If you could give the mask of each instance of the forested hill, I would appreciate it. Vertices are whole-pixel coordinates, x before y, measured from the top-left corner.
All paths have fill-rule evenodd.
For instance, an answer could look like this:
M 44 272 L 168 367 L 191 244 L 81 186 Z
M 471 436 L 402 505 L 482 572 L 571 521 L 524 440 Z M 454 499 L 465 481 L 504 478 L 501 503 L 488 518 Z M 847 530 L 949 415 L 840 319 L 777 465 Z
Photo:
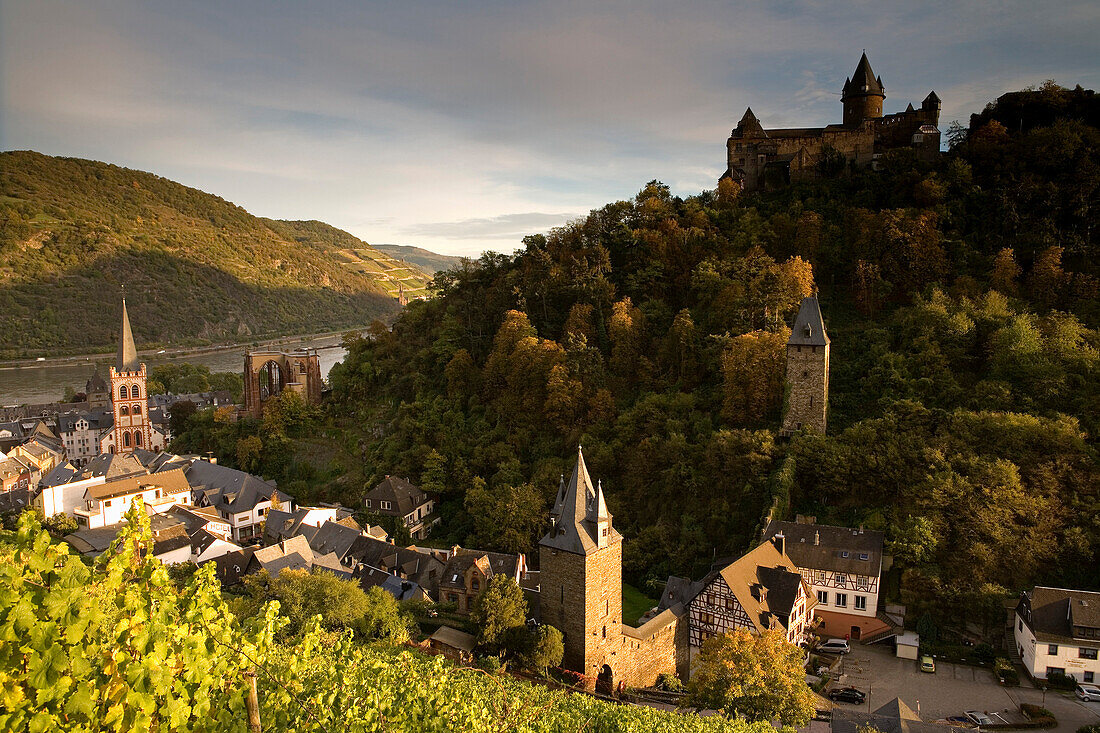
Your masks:
M 773 503 L 780 515 L 813 514 L 822 522 L 882 529 L 904 578 L 902 599 L 912 606 L 1001 623 L 1003 599 L 1034 583 L 1100 589 L 1100 474 L 1096 437 L 1100 424 L 1100 276 L 1095 222 L 1100 211 L 1100 131 L 1076 118 L 1011 131 L 992 116 L 968 134 L 956 129 L 954 150 L 930 164 L 902 151 L 882 156 L 881 171 L 823 170 L 828 178 L 771 193 L 739 196 L 727 186 L 682 200 L 654 181 L 631 200 L 612 203 L 561 229 L 530 237 L 516 256 L 490 255 L 441 276 L 441 297 L 409 307 L 390 333 L 379 331 L 354 344 L 347 361 L 332 372 L 336 418 L 364 434 L 365 472 L 332 485 L 353 493 L 384 474 L 408 475 L 443 495 L 443 541 L 530 552 L 544 528 L 550 499 L 581 442 L 593 477 L 602 479 L 616 524 L 626 537 L 624 573 L 632 580 L 658 589 L 670 573 L 700 577 L 714 558 L 738 554 L 750 544 Z M 818 289 L 832 343 L 829 434 L 778 439 L 787 330 L 802 297 Z M 1039 95 L 1071 93 L 1048 86 Z
M 319 222 L 283 222 L 261 219 L 220 198 L 151 174 L 98 162 L 21 151 L 0 153 L 0 358 L 110 348 L 117 337 L 122 285 L 138 344 L 198 344 L 245 338 L 340 329 L 396 314 L 399 281 L 407 293 L 421 294 L 431 276 L 374 249 L 351 235 Z

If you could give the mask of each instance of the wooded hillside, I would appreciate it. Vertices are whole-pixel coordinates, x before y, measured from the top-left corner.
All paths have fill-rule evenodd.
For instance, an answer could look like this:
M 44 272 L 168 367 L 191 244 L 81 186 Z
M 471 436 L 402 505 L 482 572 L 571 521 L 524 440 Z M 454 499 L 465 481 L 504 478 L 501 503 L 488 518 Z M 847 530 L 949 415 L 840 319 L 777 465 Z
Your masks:
M 117 333 L 123 285 L 136 338 L 142 344 L 186 345 L 345 328 L 397 313 L 398 280 L 407 292 L 423 292 L 428 274 L 379 252 L 349 234 L 319 222 L 284 222 L 261 219 L 222 199 L 148 173 L 87 160 L 59 158 L 24 151 L 0 153 L 0 358 L 111 348 Z

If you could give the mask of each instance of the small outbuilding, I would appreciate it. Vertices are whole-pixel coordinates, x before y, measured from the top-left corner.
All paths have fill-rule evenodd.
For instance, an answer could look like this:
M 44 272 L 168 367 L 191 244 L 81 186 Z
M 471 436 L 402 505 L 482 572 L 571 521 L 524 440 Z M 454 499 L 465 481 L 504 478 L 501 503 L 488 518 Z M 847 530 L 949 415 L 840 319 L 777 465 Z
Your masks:
M 476 638 L 472 635 L 447 626 L 441 626 L 428 640 L 429 648 L 442 652 L 444 656 L 461 661 L 471 658 L 477 643 Z
M 920 642 L 919 635 L 914 632 L 903 632 L 896 637 L 896 657 L 905 659 L 918 660 Z

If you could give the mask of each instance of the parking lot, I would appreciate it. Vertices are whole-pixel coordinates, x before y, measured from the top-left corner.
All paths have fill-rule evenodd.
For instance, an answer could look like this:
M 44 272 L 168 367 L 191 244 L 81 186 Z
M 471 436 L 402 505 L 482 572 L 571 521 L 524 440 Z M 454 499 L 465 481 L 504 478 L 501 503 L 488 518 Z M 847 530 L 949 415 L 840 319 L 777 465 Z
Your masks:
M 1045 695 L 1025 682 L 1019 687 L 1003 687 L 991 672 L 985 669 L 937 661 L 935 674 L 919 673 L 916 661 L 896 658 L 890 645 L 864 646 L 854 643 L 851 653 L 844 657 L 836 686 L 853 686 L 870 695 L 868 702 L 858 708 L 873 711 L 896 697 L 900 698 L 927 722 L 961 714 L 966 710 L 978 710 L 992 714 L 1018 710 L 1019 703 L 1041 704 L 1051 710 L 1059 721 L 1056 730 L 1075 731 L 1081 726 L 1100 722 L 1100 703 L 1083 703 L 1071 695 L 1049 692 Z M 839 702 L 837 707 L 856 707 Z

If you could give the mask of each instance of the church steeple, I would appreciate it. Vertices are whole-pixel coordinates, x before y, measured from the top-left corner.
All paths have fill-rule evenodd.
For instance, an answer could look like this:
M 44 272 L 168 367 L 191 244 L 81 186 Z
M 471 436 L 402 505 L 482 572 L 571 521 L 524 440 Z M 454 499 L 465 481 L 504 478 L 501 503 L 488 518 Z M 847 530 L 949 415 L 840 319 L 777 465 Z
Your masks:
M 122 317 L 121 330 L 116 362 L 116 371 L 121 372 L 129 372 L 138 371 L 140 367 L 136 348 L 128 316 L 125 299 L 122 298 Z

